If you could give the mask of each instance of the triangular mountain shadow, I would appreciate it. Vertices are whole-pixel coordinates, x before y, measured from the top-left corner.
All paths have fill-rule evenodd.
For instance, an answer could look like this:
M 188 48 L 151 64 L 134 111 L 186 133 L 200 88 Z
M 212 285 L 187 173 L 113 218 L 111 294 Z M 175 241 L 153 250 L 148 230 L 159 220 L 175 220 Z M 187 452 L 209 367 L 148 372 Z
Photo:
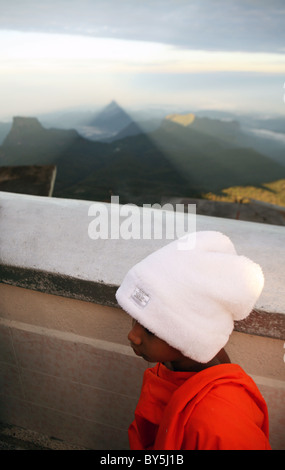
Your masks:
M 113 133 L 117 133 L 121 131 L 132 123 L 133 121 L 127 112 L 113 100 L 112 102 L 103 109 L 90 121 L 88 125 L 96 127 L 101 129 L 106 132 Z

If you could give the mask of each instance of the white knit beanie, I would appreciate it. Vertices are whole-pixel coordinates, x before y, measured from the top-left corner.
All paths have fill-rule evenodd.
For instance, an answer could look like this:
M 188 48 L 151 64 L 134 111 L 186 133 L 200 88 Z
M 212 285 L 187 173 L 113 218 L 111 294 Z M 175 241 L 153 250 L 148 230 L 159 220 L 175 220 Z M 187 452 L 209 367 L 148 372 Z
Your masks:
M 211 231 L 203 231 L 186 235 L 182 240 L 188 242 L 189 250 L 181 249 L 182 239 L 174 241 L 151 254 L 130 269 L 116 293 L 117 302 L 130 315 L 150 331 L 186 356 L 201 363 L 207 363 L 225 346 L 234 327 L 234 321 L 246 318 L 252 310 L 263 288 L 264 278 L 260 266 L 244 256 L 237 255 L 234 245 L 228 237 L 219 232 Z

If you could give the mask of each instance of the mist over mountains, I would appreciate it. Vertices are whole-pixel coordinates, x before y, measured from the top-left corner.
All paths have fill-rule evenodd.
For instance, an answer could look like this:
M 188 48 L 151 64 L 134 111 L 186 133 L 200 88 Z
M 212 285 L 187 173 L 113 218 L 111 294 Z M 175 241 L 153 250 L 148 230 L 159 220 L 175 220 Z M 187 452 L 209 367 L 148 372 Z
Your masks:
M 259 185 L 285 177 L 285 122 L 284 118 L 272 119 L 250 118 L 246 116 L 221 115 L 208 113 L 171 113 L 165 116 L 157 110 L 155 115 L 149 114 L 131 115 L 119 106 L 116 102 L 112 101 L 109 105 L 95 113 L 82 112 L 76 117 L 74 113 L 64 120 L 60 115 L 49 118 L 49 123 L 61 122 L 60 126 L 48 127 L 48 117 L 40 118 L 15 117 L 10 128 L 0 126 L 0 139 L 2 127 L 2 144 L 0 148 L 0 165 L 46 165 L 53 164 L 57 166 L 57 176 L 53 196 L 79 199 L 96 200 L 109 200 L 111 194 L 118 195 L 122 203 L 130 202 L 139 204 L 160 202 L 163 197 L 195 197 L 211 191 L 216 192 L 233 185 Z M 73 120 L 73 129 L 65 127 Z

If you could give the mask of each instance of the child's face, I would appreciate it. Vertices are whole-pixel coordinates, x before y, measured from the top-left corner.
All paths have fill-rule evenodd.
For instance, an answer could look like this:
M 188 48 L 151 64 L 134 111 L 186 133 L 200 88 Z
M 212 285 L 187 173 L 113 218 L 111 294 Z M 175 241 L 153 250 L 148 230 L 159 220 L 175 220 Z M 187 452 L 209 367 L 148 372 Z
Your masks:
M 143 357 L 146 361 L 151 362 L 169 362 L 178 361 L 184 357 L 181 352 L 167 344 L 166 342 L 157 337 L 137 322 L 138 321 L 133 320 L 132 327 L 128 335 L 128 338 L 135 353 L 139 356 Z

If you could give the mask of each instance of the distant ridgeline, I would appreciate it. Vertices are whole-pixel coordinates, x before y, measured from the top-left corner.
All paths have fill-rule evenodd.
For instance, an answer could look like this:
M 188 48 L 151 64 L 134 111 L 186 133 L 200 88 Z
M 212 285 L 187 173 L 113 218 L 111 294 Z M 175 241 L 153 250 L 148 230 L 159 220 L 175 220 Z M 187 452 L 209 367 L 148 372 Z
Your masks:
M 140 204 L 160 202 L 162 197 L 199 197 L 206 193 L 218 193 L 222 190 L 234 186 L 259 186 L 285 178 L 285 155 L 276 158 L 258 151 L 253 146 L 253 137 L 242 132 L 238 122 L 234 121 L 229 122 L 197 117 L 192 114 L 186 115 L 168 115 L 153 132 L 139 132 L 139 127 L 135 122 L 136 131 L 131 135 L 103 142 L 89 140 L 80 135 L 78 131 L 53 128 L 44 128 L 36 118 L 15 117 L 11 129 L 0 148 L 0 165 L 57 165 L 57 175 L 53 195 L 57 197 L 109 201 L 111 194 L 120 196 L 120 203 L 132 202 Z M 125 116 L 125 125 L 131 128 L 130 122 Z

